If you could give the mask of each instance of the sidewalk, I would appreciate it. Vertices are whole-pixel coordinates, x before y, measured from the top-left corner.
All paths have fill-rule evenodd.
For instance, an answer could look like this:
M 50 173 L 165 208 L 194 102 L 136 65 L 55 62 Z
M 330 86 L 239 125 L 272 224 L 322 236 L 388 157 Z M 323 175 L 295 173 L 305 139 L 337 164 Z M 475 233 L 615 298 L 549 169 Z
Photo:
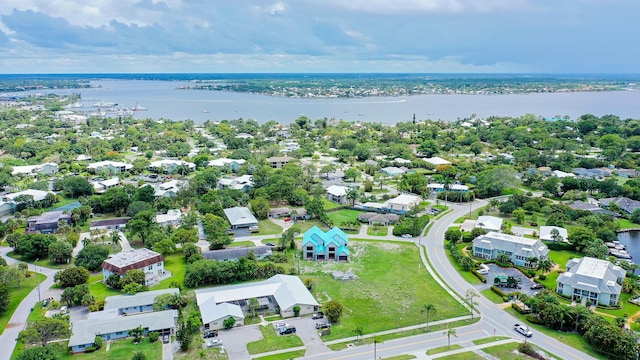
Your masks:
M 416 357 L 416 359 L 422 360 L 442 358 L 445 357 L 462 353 L 470 352 L 474 352 L 486 348 L 506 344 L 513 342 L 518 342 L 514 339 L 504 339 L 506 340 L 501 340 L 484 344 L 461 348 L 440 353 L 431 355 L 426 355 L 426 351 L 414 352 L 410 352 L 406 355 L 412 355 Z

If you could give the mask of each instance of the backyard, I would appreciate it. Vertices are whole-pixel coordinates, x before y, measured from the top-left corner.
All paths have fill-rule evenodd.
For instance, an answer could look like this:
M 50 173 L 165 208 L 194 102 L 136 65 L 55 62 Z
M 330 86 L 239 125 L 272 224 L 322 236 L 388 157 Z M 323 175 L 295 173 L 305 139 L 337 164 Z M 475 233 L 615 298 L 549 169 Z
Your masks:
M 74 355 L 66 354 L 61 357 L 61 360 L 69 359 L 80 360 L 111 360 L 130 359 L 133 354 L 139 351 L 146 355 L 146 359 L 162 359 L 162 341 L 157 341 L 150 344 L 148 338 L 144 338 L 140 344 L 134 344 L 132 339 L 126 339 L 115 341 L 111 341 L 110 349 L 106 351 L 106 343 L 102 349 L 92 353 L 84 354 L 76 354 Z
M 465 315 L 465 308 L 447 294 L 426 271 L 420 260 L 418 249 L 413 245 L 390 242 L 374 242 L 352 239 L 350 244 L 352 260 L 348 263 L 334 263 L 303 261 L 303 278 L 311 277 L 315 284 L 312 293 L 323 302 L 329 298 L 338 300 L 344 305 L 344 311 L 338 323 L 333 326 L 331 334 L 323 340 L 330 340 L 353 336 L 352 330 L 359 326 L 363 328 L 365 334 L 424 323 L 427 319 L 419 310 L 426 304 L 433 303 L 437 309 L 437 314 L 432 315 L 431 321 Z M 335 270 L 347 271 L 352 270 L 359 278 L 346 281 L 334 279 L 330 273 Z
M 362 212 L 356 210 L 348 209 L 343 209 L 341 210 L 327 213 L 327 217 L 333 221 L 334 226 L 339 226 L 343 223 L 358 223 L 357 227 L 359 227 L 358 219 L 358 215 L 362 213 Z
M 267 219 L 263 220 L 259 220 L 258 224 L 259 232 L 252 235 L 276 235 L 281 234 L 283 230 L 281 226 L 278 225 Z

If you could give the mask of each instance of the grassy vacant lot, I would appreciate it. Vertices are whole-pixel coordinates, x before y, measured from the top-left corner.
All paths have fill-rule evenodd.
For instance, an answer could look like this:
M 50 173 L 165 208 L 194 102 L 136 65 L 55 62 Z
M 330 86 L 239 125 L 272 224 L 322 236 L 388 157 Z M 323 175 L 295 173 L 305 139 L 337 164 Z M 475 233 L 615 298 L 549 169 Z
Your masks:
M 546 280 L 543 280 L 537 279 L 537 283 L 538 282 L 542 284 L 547 288 L 550 289 L 556 289 L 557 282 L 556 282 L 559 275 L 558 271 L 553 271 L 547 274 L 546 275 Z
M 254 359 L 265 360 L 287 360 L 299 358 L 304 356 L 306 351 L 307 350 L 297 350 L 299 351 L 295 351 L 278 354 L 270 355 L 267 356 L 254 358 Z
M 344 209 L 339 211 L 331 212 L 327 213 L 327 217 L 332 220 L 334 225 L 338 226 L 344 222 L 357 222 L 358 215 L 362 213 L 356 210 L 348 209 Z
M 252 247 L 256 245 L 251 241 L 236 241 L 226 246 L 229 247 Z
M 143 338 L 142 343 L 140 344 L 133 344 L 133 339 L 125 339 L 111 342 L 110 349 L 108 352 L 106 349 L 106 343 L 102 349 L 92 353 L 71 355 L 66 354 L 61 357 L 62 360 L 68 359 L 81 360 L 111 360 L 130 359 L 134 353 L 140 351 L 144 353 L 147 359 L 162 359 L 162 342 L 158 341 L 154 343 L 149 343 L 148 338 Z
M 568 250 L 564 251 L 554 250 L 549 250 L 549 258 L 562 269 L 565 269 L 568 261 L 572 258 L 581 258 L 585 255 L 578 254 L 577 252 Z
M 259 230 L 259 231 L 256 235 L 276 235 L 281 234 L 283 230 L 282 227 L 274 223 L 267 219 L 263 220 L 259 220 L 258 224 Z
M 534 324 L 530 323 L 526 320 L 525 315 L 520 314 L 512 308 L 504 309 L 525 324 L 536 331 L 541 332 L 558 340 L 597 359 L 606 359 L 606 358 L 592 349 L 592 348 L 580 334 L 576 333 L 563 332 L 550 329 L 542 325 Z
M 417 357 L 413 355 L 399 355 L 397 356 L 383 358 L 383 360 L 409 360 L 414 359 Z
M 374 236 L 387 236 L 388 234 L 389 228 L 384 226 L 368 226 L 367 231 L 367 235 Z
M 483 295 L 488 299 L 494 303 L 498 304 L 502 304 L 504 302 L 502 298 L 502 297 L 495 293 L 491 290 L 489 289 L 485 289 L 487 290 L 482 290 L 481 293 Z
M 485 358 L 473 352 L 469 351 L 470 352 L 466 352 L 452 355 L 447 355 L 446 358 L 448 360 L 484 360 Z
M 332 263 L 303 261 L 304 272 L 303 279 L 309 277 L 313 279 L 315 285 L 312 291 L 315 296 L 324 301 L 327 297 L 340 301 L 345 308 L 338 323 L 333 326 L 331 335 L 326 336 L 323 340 L 330 340 L 353 336 L 352 331 L 360 325 L 366 334 L 418 324 L 426 322 L 426 318 L 420 311 L 424 304 L 433 303 L 437 308 L 438 313 L 432 317 L 431 321 L 465 315 L 466 311 L 462 306 L 446 293 L 427 272 L 421 263 L 418 249 L 412 244 L 390 242 L 368 241 L 352 239 L 350 246 L 352 260 L 348 263 Z M 351 270 L 360 278 L 348 281 L 336 280 L 331 276 L 331 271 L 336 270 Z
M 464 271 L 461 267 L 455 260 L 448 249 L 445 249 L 446 256 L 451 264 L 466 281 L 471 284 L 483 284 L 480 280 L 469 271 Z M 467 246 L 467 243 L 461 243 L 457 245 L 461 250 Z
M 4 330 L 7 326 L 11 317 L 19 305 L 26 296 L 36 287 L 38 283 L 43 281 L 47 278 L 41 274 L 37 274 L 37 277 L 32 276 L 27 278 L 24 278 L 20 286 L 16 288 L 10 288 L 10 299 L 9 303 L 8 310 L 0 315 L 0 334 L 4 332 Z
M 329 229 L 327 226 L 315 219 L 311 220 L 300 220 L 295 223 L 301 230 L 302 232 L 303 233 L 314 226 L 318 226 L 321 230 L 326 231 Z
M 281 336 L 277 334 L 273 326 L 268 325 L 266 326 L 260 326 L 259 328 L 263 336 L 262 340 L 251 342 L 247 344 L 247 349 L 250 354 L 256 354 L 301 346 L 304 346 L 302 340 L 295 334 Z
M 640 228 L 640 225 L 634 223 L 627 219 L 619 218 L 621 219 L 616 220 L 616 222 L 619 226 L 620 229 L 631 229 Z

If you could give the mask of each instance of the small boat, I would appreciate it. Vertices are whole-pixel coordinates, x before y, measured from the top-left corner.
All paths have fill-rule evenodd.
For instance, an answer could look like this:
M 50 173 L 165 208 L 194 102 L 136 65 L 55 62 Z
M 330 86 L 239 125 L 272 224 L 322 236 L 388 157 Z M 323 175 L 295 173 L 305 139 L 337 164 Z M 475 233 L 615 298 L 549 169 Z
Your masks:
M 624 259 L 630 259 L 632 258 L 630 254 L 624 250 L 612 249 L 609 252 L 609 254 L 617 258 Z
M 144 111 L 148 110 L 148 109 L 144 107 L 137 104 L 132 108 L 131 107 L 131 111 Z
M 102 108 L 110 108 L 115 107 L 119 104 L 116 103 L 110 102 L 98 102 L 93 105 L 93 107 Z

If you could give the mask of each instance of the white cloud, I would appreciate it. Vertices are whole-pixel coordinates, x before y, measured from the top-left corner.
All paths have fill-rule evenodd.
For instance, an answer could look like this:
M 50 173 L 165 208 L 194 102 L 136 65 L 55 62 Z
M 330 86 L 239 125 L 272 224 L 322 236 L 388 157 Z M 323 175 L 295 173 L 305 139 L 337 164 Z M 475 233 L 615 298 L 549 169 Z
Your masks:
M 522 9 L 528 7 L 528 0 L 395 0 L 391 1 L 387 0 L 321 0 L 325 4 L 331 4 L 336 7 L 345 8 L 354 11 L 358 11 L 383 14 L 409 14 L 417 12 L 434 13 L 452 13 L 471 12 L 478 13 L 508 11 L 509 10 Z

